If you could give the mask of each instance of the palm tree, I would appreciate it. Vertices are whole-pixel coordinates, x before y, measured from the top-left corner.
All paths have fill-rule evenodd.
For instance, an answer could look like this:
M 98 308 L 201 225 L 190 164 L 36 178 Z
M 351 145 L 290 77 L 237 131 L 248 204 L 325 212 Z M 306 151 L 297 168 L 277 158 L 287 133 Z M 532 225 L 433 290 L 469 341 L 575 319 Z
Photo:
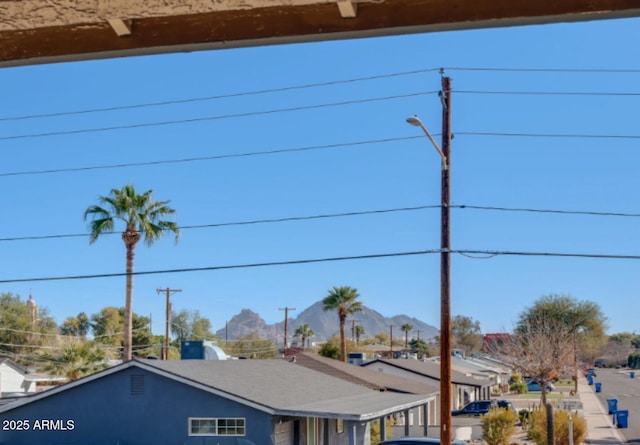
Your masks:
M 106 356 L 103 350 L 92 342 L 88 341 L 82 341 L 78 343 L 70 343 L 64 346 L 60 351 L 53 353 L 44 353 L 40 358 L 47 363 L 43 369 L 46 372 L 52 372 L 57 375 L 62 375 L 72 381 L 84 376 L 94 373 L 107 367 L 105 360 Z
M 103 233 L 110 233 L 114 231 L 115 221 L 120 220 L 125 223 L 125 229 L 121 236 L 126 248 L 126 294 L 124 320 L 123 358 L 126 362 L 131 359 L 132 343 L 132 311 L 134 248 L 144 233 L 144 243 L 150 246 L 164 235 L 166 231 L 172 231 L 175 235 L 176 243 L 179 238 L 179 230 L 176 223 L 162 218 L 175 214 L 175 210 L 168 206 L 169 201 L 155 201 L 152 196 L 153 190 L 148 190 L 142 194 L 137 194 L 132 184 L 128 184 L 121 189 L 112 189 L 109 196 L 98 196 L 99 205 L 92 205 L 84 212 L 84 219 L 91 217 L 90 227 L 91 231 L 90 244 L 94 243 Z
M 405 349 L 408 348 L 408 333 L 413 329 L 413 325 L 412 325 L 409 323 L 405 323 L 401 325 L 401 332 L 402 330 L 405 334 Z
M 301 341 L 303 349 L 307 346 L 305 346 L 305 341 L 315 335 L 315 333 L 311 327 L 307 324 L 305 323 L 297 328 L 294 333 L 294 336 L 299 337 L 301 337 Z
M 352 315 L 363 310 L 362 303 L 356 300 L 359 296 L 357 289 L 348 286 L 336 287 L 329 291 L 327 296 L 322 301 L 324 311 L 337 310 L 339 319 L 340 335 L 341 360 L 346 362 L 345 321 L 348 315 Z

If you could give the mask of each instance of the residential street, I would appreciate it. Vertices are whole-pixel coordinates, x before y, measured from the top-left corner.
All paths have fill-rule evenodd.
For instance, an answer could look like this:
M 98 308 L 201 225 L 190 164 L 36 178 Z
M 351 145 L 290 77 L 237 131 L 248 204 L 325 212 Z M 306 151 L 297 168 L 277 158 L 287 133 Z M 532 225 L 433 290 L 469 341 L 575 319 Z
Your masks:
M 601 382 L 601 392 L 597 393 L 598 399 L 604 408 L 607 409 L 607 399 L 618 399 L 617 408 L 620 410 L 628 410 L 628 428 L 623 428 L 618 430 L 628 444 L 640 444 L 640 373 L 637 369 L 635 372 L 635 378 L 630 378 L 630 370 L 626 369 L 618 369 L 598 368 L 595 382 Z

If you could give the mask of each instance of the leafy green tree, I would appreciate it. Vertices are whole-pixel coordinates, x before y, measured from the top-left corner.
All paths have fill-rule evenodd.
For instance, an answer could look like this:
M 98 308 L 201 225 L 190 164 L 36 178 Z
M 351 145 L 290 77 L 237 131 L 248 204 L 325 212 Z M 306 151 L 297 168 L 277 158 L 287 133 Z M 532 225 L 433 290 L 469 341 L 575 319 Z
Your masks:
M 340 359 L 340 346 L 338 342 L 334 338 L 322 343 L 317 353 L 321 356 L 337 360 Z
M 401 331 L 405 333 L 405 348 L 408 348 L 408 336 L 409 332 L 413 329 L 413 325 L 409 323 L 405 323 L 401 325 Z
M 124 222 L 125 229 L 121 236 L 126 248 L 126 290 L 124 324 L 123 355 L 124 360 L 130 360 L 132 356 L 132 319 L 134 251 L 137 244 L 144 235 L 144 243 L 150 247 L 168 231 L 174 232 L 176 243 L 179 237 L 179 228 L 175 222 L 164 219 L 175 214 L 175 210 L 168 206 L 169 201 L 155 201 L 152 196 L 153 190 L 148 190 L 141 194 L 136 193 L 133 185 L 129 184 L 120 189 L 112 189 L 109 196 L 98 196 L 99 205 L 91 205 L 84 213 L 84 219 L 91 218 L 90 227 L 91 232 L 90 243 L 94 243 L 103 233 L 112 233 L 118 220 Z
M 75 317 L 71 316 L 66 319 L 60 327 L 60 330 L 63 335 L 72 336 L 86 337 L 90 330 L 91 326 L 90 320 L 86 313 L 81 312 Z
M 212 325 L 208 318 L 201 316 L 199 310 L 188 310 L 184 309 L 177 313 L 171 312 L 171 333 L 175 338 L 179 345 L 181 341 L 194 340 L 215 340 L 215 335 L 212 331 Z
M 418 357 L 420 359 L 431 356 L 429 345 L 423 340 L 413 339 L 408 343 L 412 353 L 415 353 Z
M 570 296 L 553 294 L 543 296 L 532 304 L 534 305 L 521 314 L 519 324 L 525 323 L 530 319 L 554 319 L 572 336 L 573 364 L 573 371 L 575 379 L 575 390 L 577 391 L 578 358 L 592 363 L 598 355 L 601 348 L 607 342 L 606 329 L 606 318 L 597 304 L 589 301 L 579 301 Z
M 257 333 L 252 333 L 241 337 L 237 340 L 233 342 L 227 342 L 224 349 L 227 354 L 235 356 L 240 356 L 255 359 L 263 359 L 278 358 L 278 350 L 274 343 L 267 339 L 260 338 Z
M 296 328 L 294 333 L 294 337 L 300 337 L 301 339 L 302 348 L 306 348 L 306 340 L 316 335 L 311 327 L 306 323 L 304 323 Z
M 360 339 L 365 333 L 365 328 L 361 325 L 359 324 L 355 326 L 355 334 L 356 344 L 359 344 L 360 340 Z
M 340 342 L 341 360 L 346 362 L 346 351 L 345 322 L 347 317 L 356 313 L 362 311 L 362 303 L 358 301 L 359 295 L 356 289 L 348 286 L 336 287 L 329 291 L 327 296 L 322 301 L 324 311 L 336 310 L 338 314 L 340 333 Z
M 20 356 L 37 352 L 39 346 L 53 344 L 59 331 L 57 325 L 45 307 L 38 307 L 36 320 L 32 319 L 30 309 L 20 296 L 9 293 L 0 293 L 0 352 L 15 354 L 17 362 L 22 362 Z
M 94 340 L 98 343 L 114 347 L 118 349 L 122 346 L 124 341 L 123 322 L 125 314 L 125 308 L 105 307 L 98 313 L 91 315 L 91 325 L 94 336 Z M 131 318 L 132 322 L 132 349 L 138 356 L 146 356 L 152 354 L 152 348 L 156 343 L 154 337 L 149 330 L 150 318 L 133 313 Z
M 462 349 L 466 352 L 470 353 L 476 351 L 480 351 L 482 347 L 482 335 L 479 321 L 474 321 L 471 317 L 459 315 L 452 317 L 451 324 L 451 337 L 452 347 Z
M 93 373 L 105 368 L 107 365 L 105 361 L 106 357 L 104 350 L 97 344 L 87 340 L 78 342 L 71 342 L 54 352 L 47 352 L 40 355 L 40 359 L 46 363 L 42 368 L 43 371 L 67 377 L 70 380 L 75 380 L 79 378 Z

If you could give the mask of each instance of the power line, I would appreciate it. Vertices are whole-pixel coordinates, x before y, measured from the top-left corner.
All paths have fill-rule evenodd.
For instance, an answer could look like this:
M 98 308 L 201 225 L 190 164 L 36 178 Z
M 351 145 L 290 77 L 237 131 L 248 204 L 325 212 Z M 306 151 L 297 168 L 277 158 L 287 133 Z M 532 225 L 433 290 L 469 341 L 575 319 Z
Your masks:
M 478 71 L 501 72 L 525 72 L 529 73 L 533 72 L 538 73 L 640 73 L 640 69 L 602 69 L 580 68 L 530 68 L 524 67 L 520 68 L 498 67 L 448 67 L 442 69 L 452 71 Z
M 407 140 L 418 139 L 420 136 L 408 136 L 392 138 L 338 143 L 289 148 L 284 148 L 262 151 L 255 151 L 232 154 L 217 155 L 154 161 L 124 163 L 116 164 L 53 169 L 24 171 L 0 173 L 0 177 L 32 175 L 60 173 L 109 169 L 170 164 L 198 162 L 225 159 L 269 155 L 286 153 L 310 151 L 328 149 L 394 142 Z
M 219 95 L 195 97 L 190 98 L 135 104 L 79 110 L 17 116 L 0 117 L 0 122 L 67 116 L 135 109 L 148 108 L 180 104 L 201 102 L 249 96 L 283 92 L 337 85 L 405 76 L 428 73 L 436 71 L 440 68 L 426 68 L 416 70 L 391 73 L 362 77 L 322 82 L 251 91 Z
M 262 219 L 195 225 L 180 226 L 181 230 L 238 226 L 275 223 L 347 217 L 412 211 L 441 208 L 441 205 L 422 205 L 404 207 L 326 214 L 321 214 L 302 216 L 295 216 L 267 219 Z M 597 211 L 563 210 L 509 207 L 483 206 L 460 204 L 462 205 L 451 205 L 451 209 L 464 209 L 494 211 L 539 213 L 569 215 L 618 217 L 639 218 L 640 214 L 636 213 L 610 212 Z M 0 242 L 7 241 L 19 241 L 89 237 L 89 234 L 84 233 L 80 234 L 57 234 L 0 238 Z M 119 233 L 111 232 L 104 235 L 116 235 Z
M 145 271 L 131 273 L 135 276 L 161 274 L 167 274 L 191 272 L 212 271 L 278 266 L 308 264 L 331 262 L 369 259 L 399 257 L 439 253 L 439 250 L 424 250 L 420 251 L 413 251 L 362 255 L 308 259 L 254 263 L 201 267 Z M 57 281 L 87 279 L 119 277 L 126 276 L 128 273 L 112 273 L 108 274 L 95 274 L 68 276 L 23 278 L 19 279 L 0 280 L 0 284 L 10 283 L 25 282 Z
M 554 92 L 550 91 L 495 91 L 473 90 L 455 90 L 455 94 L 496 95 L 523 95 L 546 96 L 592 96 L 621 97 L 636 97 L 640 96 L 640 92 L 579 92 L 557 91 Z
M 477 136 L 506 137 L 519 137 L 542 138 L 571 138 L 594 139 L 640 139 L 640 135 L 591 134 L 572 134 L 550 133 L 528 133 L 490 132 L 473 132 L 457 131 L 454 135 Z
M 558 210 L 546 209 L 524 208 L 501 207 L 489 206 L 461 205 L 452 205 L 451 208 L 467 209 L 480 210 L 499 211 L 518 212 L 539 213 L 559 214 L 568 215 L 604 216 L 621 217 L 628 217 L 635 218 L 640 217 L 640 214 L 636 213 L 608 212 L 585 211 L 573 210 Z
M 399 212 L 420 210 L 432 208 L 438 208 L 441 206 L 428 206 L 419 206 L 361 211 L 327 214 L 322 214 L 306 216 L 297 216 L 268 219 L 264 219 L 240 221 L 199 225 L 180 226 L 180 230 L 223 227 L 286 222 L 345 217 Z M 53 235 L 31 236 L 0 238 L 0 242 L 5 241 L 18 241 L 33 240 L 56 239 L 80 237 L 89 237 L 90 234 L 83 233 L 81 234 L 67 234 Z M 105 235 L 115 235 L 115 232 L 109 232 Z
M 424 250 L 349 256 L 307 259 L 254 263 L 187 268 L 145 271 L 132 273 L 138 276 L 145 275 L 196 272 L 253 268 L 321 263 L 344 261 L 412 256 L 434 254 L 440 254 L 442 249 Z M 557 252 L 515 251 L 470 250 L 456 249 L 448 252 L 467 256 L 474 255 L 480 255 L 492 257 L 501 256 L 547 257 L 602 259 L 640 260 L 640 255 L 601 254 L 585 253 Z M 108 274 L 97 274 L 27 278 L 0 280 L 0 284 L 23 282 L 60 281 L 118 277 L 126 276 L 126 273 L 110 273 Z
M 640 73 L 640 69 L 577 69 L 555 68 L 522 68 L 478 67 L 446 67 L 444 68 L 427 68 L 408 71 L 397 72 L 346 79 L 273 88 L 218 95 L 193 97 L 180 99 L 96 108 L 16 116 L 10 116 L 0 117 L 0 121 L 14 121 L 55 117 L 79 115 L 126 110 L 148 108 L 220 100 L 241 97 L 284 92 L 368 81 L 436 72 L 441 70 L 458 71 L 481 71 L 504 72 L 573 73 Z M 463 91 L 455 91 L 459 93 L 466 93 Z
M 347 105 L 360 104 L 391 100 L 436 94 L 438 91 L 425 91 L 413 93 L 370 98 L 328 103 L 260 111 L 249 112 L 185 119 L 133 124 L 111 126 L 61 131 L 6 136 L 0 137 L 0 140 L 12 140 L 67 135 L 93 133 L 128 129 L 132 129 L 165 126 L 171 125 L 204 122 L 227 119 L 283 113 L 343 106 Z

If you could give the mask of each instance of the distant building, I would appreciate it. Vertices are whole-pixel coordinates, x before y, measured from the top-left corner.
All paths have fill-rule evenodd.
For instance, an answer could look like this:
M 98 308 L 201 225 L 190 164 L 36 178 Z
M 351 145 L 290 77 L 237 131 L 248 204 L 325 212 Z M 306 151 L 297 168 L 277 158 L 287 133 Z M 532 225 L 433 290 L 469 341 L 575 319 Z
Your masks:
M 497 351 L 503 347 L 509 345 L 511 340 L 511 335 L 508 333 L 493 333 L 489 334 L 485 334 L 483 338 L 483 348 L 485 352 L 492 352 Z

